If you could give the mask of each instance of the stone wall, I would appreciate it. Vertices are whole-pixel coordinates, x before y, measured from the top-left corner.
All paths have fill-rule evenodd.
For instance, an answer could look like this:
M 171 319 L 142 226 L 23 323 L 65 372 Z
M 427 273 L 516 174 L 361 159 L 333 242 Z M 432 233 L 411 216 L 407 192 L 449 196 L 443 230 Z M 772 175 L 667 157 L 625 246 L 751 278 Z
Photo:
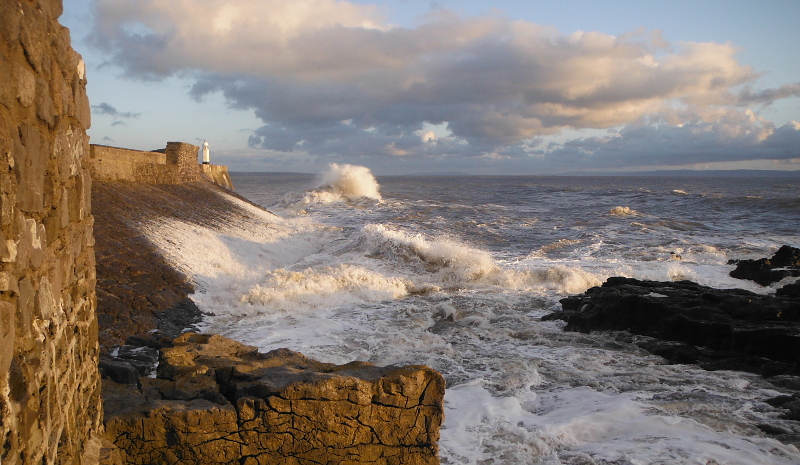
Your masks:
M 204 179 L 233 191 L 233 185 L 228 174 L 227 167 L 218 165 L 197 165 L 199 146 L 181 142 L 168 142 L 165 149 L 149 152 L 91 144 L 90 166 L 93 179 L 103 181 L 128 181 L 151 184 L 178 184 L 199 181 Z
M 61 0 L 4 0 L 0 9 L 0 460 L 3 464 L 80 463 L 83 455 L 98 449 L 101 418 L 95 287 L 95 274 L 90 197 L 91 181 L 87 168 L 90 109 L 85 88 L 84 65 L 79 55 L 71 49 L 69 32 L 56 21 L 62 12 Z
M 203 178 L 224 188 L 230 190 L 234 190 L 233 184 L 226 166 L 219 165 L 201 164 L 200 166 L 201 174 Z
M 188 182 L 198 181 L 202 179 L 197 161 L 198 146 L 179 142 L 169 142 L 163 151 L 148 152 L 98 145 L 91 145 L 90 169 L 93 179 L 103 181 L 130 181 L 139 183 L 158 184 L 177 184 Z

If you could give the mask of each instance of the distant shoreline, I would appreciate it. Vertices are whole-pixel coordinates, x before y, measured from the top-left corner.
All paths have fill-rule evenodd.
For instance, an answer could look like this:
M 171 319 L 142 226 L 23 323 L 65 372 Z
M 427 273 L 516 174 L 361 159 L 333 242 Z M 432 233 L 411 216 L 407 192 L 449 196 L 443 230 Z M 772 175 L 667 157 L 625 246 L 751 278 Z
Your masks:
M 544 174 L 515 174 L 511 175 L 497 174 L 478 174 L 446 172 L 442 173 L 377 174 L 376 177 L 681 177 L 704 178 L 800 178 L 800 170 L 787 171 L 775 170 L 657 170 L 653 171 L 629 172 L 575 172 Z M 266 171 L 260 172 L 231 170 L 230 174 L 241 176 L 279 175 L 284 176 L 317 176 L 317 173 L 297 172 L 280 172 Z

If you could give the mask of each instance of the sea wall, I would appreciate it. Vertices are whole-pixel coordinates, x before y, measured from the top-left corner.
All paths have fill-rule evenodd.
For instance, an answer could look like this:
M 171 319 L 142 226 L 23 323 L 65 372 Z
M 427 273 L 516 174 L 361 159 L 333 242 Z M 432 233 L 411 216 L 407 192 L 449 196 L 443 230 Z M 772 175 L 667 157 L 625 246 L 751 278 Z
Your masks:
M 151 184 L 178 184 L 198 181 L 205 179 L 232 191 L 233 185 L 228 174 L 227 167 L 218 165 L 197 165 L 198 146 L 182 142 L 168 142 L 165 149 L 149 152 L 92 144 L 91 149 L 90 166 L 93 179 L 101 181 L 126 181 Z
M 233 184 L 226 166 L 219 165 L 201 164 L 200 167 L 203 178 L 229 190 L 234 190 Z
M 91 181 L 87 165 L 89 149 L 86 131 L 90 124 L 90 109 L 85 87 L 84 65 L 79 55 L 71 49 L 69 32 L 56 21 L 62 12 L 61 0 L 7 0 L 0 9 L 0 462 L 4 464 L 89 463 L 98 456 L 101 427 L 100 380 L 98 369 L 97 321 L 95 315 L 95 272 L 90 195 Z

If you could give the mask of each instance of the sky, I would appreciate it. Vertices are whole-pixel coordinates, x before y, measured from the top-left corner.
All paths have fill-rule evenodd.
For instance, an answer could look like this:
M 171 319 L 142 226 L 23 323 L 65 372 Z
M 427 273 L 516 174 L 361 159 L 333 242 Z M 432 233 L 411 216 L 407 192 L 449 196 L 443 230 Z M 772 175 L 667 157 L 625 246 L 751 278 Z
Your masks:
M 73 46 L 85 60 L 92 113 L 91 143 L 145 150 L 163 148 L 168 140 L 210 144 L 212 163 L 227 165 L 233 171 L 321 172 L 329 163 L 363 164 L 377 174 L 543 174 L 670 169 L 745 169 L 800 170 L 800 0 L 591 1 L 587 0 L 372 0 L 65 0 L 61 23 L 71 29 Z

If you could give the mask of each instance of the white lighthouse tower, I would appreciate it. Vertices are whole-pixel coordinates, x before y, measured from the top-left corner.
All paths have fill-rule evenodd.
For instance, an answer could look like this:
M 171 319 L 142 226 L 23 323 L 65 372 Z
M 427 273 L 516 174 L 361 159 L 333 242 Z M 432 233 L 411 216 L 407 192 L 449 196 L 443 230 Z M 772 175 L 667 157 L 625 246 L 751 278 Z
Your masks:
M 207 141 L 204 140 L 202 150 L 202 164 L 210 164 L 210 154 L 209 147 Z

